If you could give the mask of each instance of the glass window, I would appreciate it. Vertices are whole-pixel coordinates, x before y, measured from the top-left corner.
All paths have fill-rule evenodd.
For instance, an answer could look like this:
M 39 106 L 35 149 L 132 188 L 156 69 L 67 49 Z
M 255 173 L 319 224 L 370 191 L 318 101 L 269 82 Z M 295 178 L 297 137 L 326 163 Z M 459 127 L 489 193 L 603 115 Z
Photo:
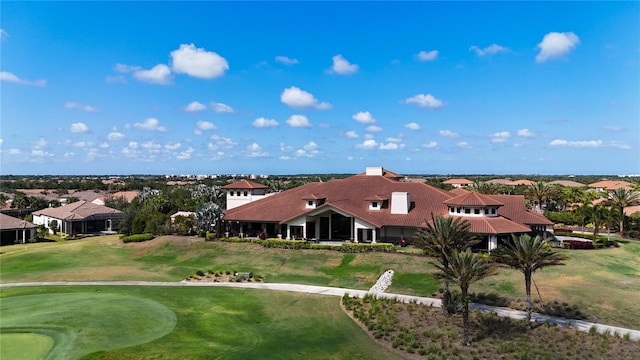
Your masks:
M 461 213 L 461 209 L 459 206 L 457 209 L 456 207 L 456 212 L 459 213 Z
M 474 209 L 474 214 L 478 215 L 479 213 L 480 215 L 480 209 L 476 209 L 478 208 Z
M 312 200 L 308 200 L 307 205 L 309 206 L 313 206 L 313 201 Z
M 240 190 L 236 191 L 236 196 L 240 196 L 240 191 L 238 191 Z
M 372 202 L 372 206 L 373 208 L 377 208 L 378 206 L 378 202 L 374 202 L 376 201 Z
M 244 196 L 248 196 L 248 191 L 244 191 Z
M 471 213 L 471 209 L 466 208 L 464 209 L 465 213 L 466 214 L 470 214 Z

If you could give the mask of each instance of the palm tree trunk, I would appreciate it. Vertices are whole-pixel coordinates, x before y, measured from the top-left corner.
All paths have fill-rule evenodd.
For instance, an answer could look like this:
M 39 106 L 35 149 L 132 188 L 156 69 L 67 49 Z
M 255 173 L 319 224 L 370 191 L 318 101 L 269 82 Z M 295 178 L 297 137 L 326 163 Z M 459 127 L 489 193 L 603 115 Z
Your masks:
M 461 293 L 463 300 L 463 315 L 462 313 L 463 321 L 463 335 L 462 346 L 470 346 L 469 331 L 469 302 L 467 294 L 468 290 L 468 286 L 462 287 L 461 285 Z
M 531 272 L 526 272 L 524 273 L 525 277 L 526 302 L 525 303 L 527 316 L 526 321 L 527 321 L 526 325 L 526 329 L 529 330 L 531 329 L 531 323 L 532 310 L 531 289 L 531 284 L 532 276 Z
M 451 299 L 449 288 L 449 280 L 445 279 L 443 282 L 443 293 L 442 306 L 443 314 L 446 315 L 450 315 L 451 313 L 449 310 Z M 449 263 L 445 256 L 443 262 L 443 267 L 446 269 L 450 268 L 449 267 Z

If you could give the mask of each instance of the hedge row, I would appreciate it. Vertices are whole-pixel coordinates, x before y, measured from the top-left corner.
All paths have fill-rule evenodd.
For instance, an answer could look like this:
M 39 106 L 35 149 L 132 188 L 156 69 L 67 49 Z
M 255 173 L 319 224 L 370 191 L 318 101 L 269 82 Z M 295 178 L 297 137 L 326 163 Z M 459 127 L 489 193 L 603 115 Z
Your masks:
M 294 249 L 332 250 L 348 253 L 381 252 L 395 252 L 395 248 L 394 244 L 386 243 L 374 243 L 370 244 L 366 243 L 342 243 L 341 246 L 337 246 L 309 243 L 303 240 L 288 240 L 271 238 L 264 240 L 252 238 L 242 238 L 233 237 L 229 238 L 220 238 L 219 241 L 227 242 L 248 243 L 258 243 L 267 248 Z
M 142 234 L 134 234 L 129 236 L 125 236 L 120 239 L 125 243 L 134 242 L 142 242 L 146 241 L 151 240 L 155 237 L 153 234 L 149 233 L 146 233 Z

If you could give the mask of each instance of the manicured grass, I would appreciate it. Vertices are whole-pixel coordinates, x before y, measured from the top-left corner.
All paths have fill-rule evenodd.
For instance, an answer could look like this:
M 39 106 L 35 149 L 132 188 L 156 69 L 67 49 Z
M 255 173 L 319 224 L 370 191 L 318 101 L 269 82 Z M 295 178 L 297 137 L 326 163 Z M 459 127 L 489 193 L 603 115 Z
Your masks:
M 33 333 L 2 333 L 0 340 L 0 359 L 42 359 L 47 355 L 54 344 L 54 339 L 46 335 Z
M 430 296 L 438 290 L 439 284 L 432 275 L 435 271 L 428 258 L 405 253 L 382 253 L 348 254 L 327 250 L 296 250 L 266 249 L 257 244 L 241 243 L 205 242 L 201 239 L 190 237 L 162 237 L 143 243 L 124 244 L 114 236 L 68 241 L 60 243 L 28 244 L 26 252 L 23 245 L 1 247 L 0 278 L 2 282 L 33 281 L 128 280 L 179 281 L 201 270 L 252 272 L 264 276 L 264 282 L 288 282 L 313 285 L 333 286 L 368 290 L 385 270 L 393 269 L 395 273 L 389 292 L 423 296 Z M 617 248 L 594 250 L 560 250 L 569 256 L 566 265 L 544 269 L 534 273 L 534 279 L 543 302 L 555 300 L 577 305 L 585 312 L 594 316 L 593 320 L 607 324 L 640 329 L 640 287 L 640 242 L 629 242 Z M 524 299 L 524 280 L 522 274 L 513 270 L 503 269 L 497 275 L 484 280 L 473 286 L 470 290 L 479 293 L 494 293 L 512 298 Z M 535 285 L 532 289 L 533 299 L 539 299 Z
M 372 341 L 339 307 L 339 298 L 333 297 L 272 291 L 222 288 L 161 287 L 39 287 L 3 289 L 1 296 L 3 336 L 23 326 L 33 332 L 52 330 L 56 344 L 49 358 L 120 359 L 258 359 L 262 358 L 277 359 L 301 358 L 306 359 L 396 359 L 400 358 Z

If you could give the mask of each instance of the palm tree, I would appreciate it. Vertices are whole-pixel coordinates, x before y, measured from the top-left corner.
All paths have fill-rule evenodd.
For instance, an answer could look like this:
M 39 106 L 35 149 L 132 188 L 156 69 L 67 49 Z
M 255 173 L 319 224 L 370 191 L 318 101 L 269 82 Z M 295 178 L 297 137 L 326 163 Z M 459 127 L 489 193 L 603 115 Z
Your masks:
M 525 191 L 525 195 L 538 203 L 541 213 L 543 210 L 543 204 L 551 199 L 555 196 L 557 189 L 545 182 L 539 181 L 534 184 L 527 187 Z
M 620 232 L 624 231 L 624 207 L 640 204 L 640 192 L 627 189 L 623 188 L 617 188 L 611 193 L 611 197 L 609 201 L 611 205 L 616 208 L 620 211 L 621 216 L 619 220 Z
M 445 268 L 443 265 L 432 263 L 442 272 L 437 276 L 443 279 L 457 283 L 460 287 L 463 304 L 462 314 L 463 316 L 463 346 L 470 346 L 469 331 L 469 302 L 468 289 L 471 284 L 489 276 L 495 273 L 495 269 L 490 261 L 473 253 L 468 249 L 462 252 L 455 250 L 447 257 L 449 266 Z
M 533 273 L 537 270 L 546 267 L 560 265 L 564 265 L 563 260 L 567 260 L 565 255 L 552 251 L 550 246 L 538 236 L 532 239 L 529 235 L 525 234 L 520 236 L 512 235 L 512 242 L 507 243 L 497 254 L 495 260 L 512 268 L 521 271 L 524 275 L 525 281 L 526 301 L 527 323 L 527 329 L 531 328 L 530 324 L 532 311 L 531 294 L 531 285 Z
M 499 194 L 500 192 L 500 185 L 494 183 L 482 182 L 474 182 L 471 188 L 472 191 L 476 191 L 482 194 Z
M 426 228 L 419 229 L 414 239 L 414 245 L 424 251 L 424 253 L 437 259 L 443 268 L 449 269 L 449 261 L 448 256 L 455 250 L 461 251 L 469 247 L 478 242 L 475 235 L 469 231 L 470 223 L 462 218 L 445 217 L 441 215 L 435 216 L 431 213 L 431 221 L 427 221 Z M 450 313 L 449 309 L 450 303 L 449 281 L 445 278 L 443 282 L 443 312 L 446 316 Z

